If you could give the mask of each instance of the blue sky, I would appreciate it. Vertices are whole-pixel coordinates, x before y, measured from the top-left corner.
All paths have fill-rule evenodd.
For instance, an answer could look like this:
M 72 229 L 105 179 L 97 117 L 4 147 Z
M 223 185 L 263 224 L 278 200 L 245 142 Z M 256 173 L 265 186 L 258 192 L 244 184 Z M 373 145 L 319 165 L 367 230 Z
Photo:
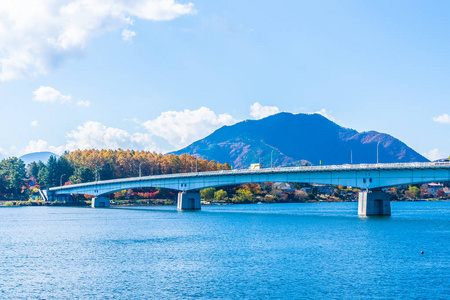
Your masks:
M 165 152 L 183 147 L 222 126 L 246 119 L 263 117 L 281 111 L 296 113 L 320 112 L 341 125 L 361 131 L 374 130 L 391 134 L 422 154 L 434 159 L 450 156 L 450 104 L 450 43 L 448 37 L 450 22 L 448 1 L 252 1 L 246 1 L 100 0 L 30 0 L 0 1 L 0 104 L 2 115 L 0 119 L 0 156 L 21 155 L 28 152 L 49 150 L 55 152 L 91 148 L 130 148 Z

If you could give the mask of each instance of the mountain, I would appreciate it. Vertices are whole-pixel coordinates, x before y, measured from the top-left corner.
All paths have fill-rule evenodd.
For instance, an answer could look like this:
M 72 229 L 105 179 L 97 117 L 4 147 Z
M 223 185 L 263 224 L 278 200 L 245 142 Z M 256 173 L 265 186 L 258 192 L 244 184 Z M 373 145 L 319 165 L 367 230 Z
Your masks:
M 294 166 L 306 163 L 315 165 L 348 164 L 352 159 L 354 163 L 377 163 L 377 143 L 379 142 L 379 163 L 419 162 L 427 162 L 428 160 L 399 140 L 387 134 L 374 131 L 362 132 L 342 127 L 319 114 L 302 114 L 280 113 L 260 120 L 247 120 L 231 126 L 225 126 L 217 130 L 205 138 L 195 142 L 183 149 L 173 152 L 175 154 L 189 154 L 223 163 L 227 162 L 236 168 L 248 168 L 251 163 L 256 163 L 260 161 L 269 167 L 271 163 L 271 155 L 273 150 L 273 166 Z
M 45 163 L 47 162 L 50 156 L 52 156 L 59 157 L 59 156 L 51 152 L 34 152 L 36 153 L 31 153 L 21 156 L 20 159 L 22 159 L 25 163 L 25 165 L 27 165 L 33 162 L 36 162 L 41 161 Z

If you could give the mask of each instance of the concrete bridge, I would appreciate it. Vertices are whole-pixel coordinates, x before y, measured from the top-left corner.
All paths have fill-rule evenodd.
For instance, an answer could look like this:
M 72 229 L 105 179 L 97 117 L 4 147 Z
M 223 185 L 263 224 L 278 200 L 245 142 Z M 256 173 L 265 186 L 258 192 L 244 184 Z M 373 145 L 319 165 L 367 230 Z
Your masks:
M 209 172 L 185 173 L 109 180 L 49 188 L 46 193 L 49 200 L 55 200 L 73 194 L 93 195 L 92 206 L 97 207 L 109 206 L 109 200 L 106 196 L 115 192 L 128 189 L 155 187 L 172 189 L 180 191 L 178 198 L 178 209 L 200 209 L 200 199 L 199 190 L 210 187 L 216 187 L 248 183 L 271 182 L 296 182 L 301 183 L 350 186 L 360 188 L 358 212 L 359 215 L 390 215 L 390 204 L 389 195 L 380 191 L 381 188 L 403 185 L 445 181 L 450 181 L 450 163 L 446 162 L 427 163 L 371 164 L 315 166 L 306 166 L 283 168 L 268 168 L 256 170 L 251 169 L 237 170 L 226 170 Z

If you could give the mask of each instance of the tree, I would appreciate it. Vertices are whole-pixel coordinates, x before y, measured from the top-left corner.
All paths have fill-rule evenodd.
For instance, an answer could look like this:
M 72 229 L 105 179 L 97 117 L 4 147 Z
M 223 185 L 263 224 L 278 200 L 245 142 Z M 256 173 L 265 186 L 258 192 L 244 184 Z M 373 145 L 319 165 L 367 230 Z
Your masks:
M 259 195 L 263 193 L 259 184 L 257 183 L 246 183 L 248 184 L 244 184 L 242 188 L 250 190 L 251 193 L 255 195 Z
M 202 190 L 201 189 L 200 193 L 201 197 L 205 200 L 208 201 L 213 199 L 215 195 L 215 188 L 207 188 Z
M 59 186 L 59 181 L 58 174 L 59 176 L 57 160 L 55 156 L 50 156 L 47 163 L 46 168 L 45 179 L 45 183 L 46 187 L 52 187 Z
M 441 198 L 445 197 L 446 194 L 445 193 L 442 189 L 438 189 L 440 190 L 437 190 L 435 194 L 437 198 L 438 197 Z
M 235 197 L 233 197 L 232 201 L 236 203 L 240 203 L 251 202 L 252 199 L 253 201 L 253 195 L 250 190 L 244 189 L 238 189 L 236 192 L 236 193 Z
M 418 187 L 414 186 L 409 186 L 409 189 L 405 192 L 405 196 L 410 199 L 416 199 L 420 197 L 420 189 Z
M 38 184 L 42 187 L 40 188 L 45 188 L 47 187 L 46 183 L 47 177 L 47 171 L 46 167 L 42 168 L 41 168 L 38 173 L 37 180 Z
M 39 172 L 39 168 L 37 163 L 36 162 L 32 162 L 29 167 L 27 173 L 27 175 L 29 178 L 34 177 L 36 180 Z
M 308 194 L 302 190 L 296 190 L 295 194 L 295 198 L 296 198 L 301 201 L 304 201 L 308 198 Z
M 1 164 L 1 170 L 0 175 L 3 176 L 6 181 L 6 185 L 7 191 L 11 192 L 17 196 L 19 190 L 22 186 L 24 184 L 26 172 L 25 170 L 25 166 L 24 162 L 16 157 L 12 157 L 2 161 Z
M 273 189 L 272 188 L 273 183 L 265 183 L 263 189 L 265 192 L 269 192 Z
M 57 161 L 56 171 L 56 175 L 57 183 L 59 186 L 61 179 L 64 179 L 63 183 L 68 180 L 73 173 L 73 169 L 66 157 L 66 155 L 69 153 L 65 153 L 65 154 L 59 157 Z
M 23 185 L 25 177 L 25 168 L 23 168 L 23 170 L 18 168 L 14 168 L 10 170 L 8 181 L 10 189 L 13 190 L 14 194 L 17 195 L 18 193 L 19 188 Z
M 7 191 L 7 181 L 5 176 L 4 175 L 3 176 L 0 168 L 0 170 L 0 197 L 3 193 L 4 195 Z
M 214 194 L 214 199 L 218 201 L 225 200 L 226 200 L 227 196 L 228 196 L 227 192 L 221 189 L 221 190 L 216 191 Z
M 94 175 L 92 171 L 89 168 L 85 167 L 80 167 L 75 170 L 74 175 L 70 176 L 69 179 L 70 183 L 75 184 L 80 183 L 84 183 L 94 181 Z

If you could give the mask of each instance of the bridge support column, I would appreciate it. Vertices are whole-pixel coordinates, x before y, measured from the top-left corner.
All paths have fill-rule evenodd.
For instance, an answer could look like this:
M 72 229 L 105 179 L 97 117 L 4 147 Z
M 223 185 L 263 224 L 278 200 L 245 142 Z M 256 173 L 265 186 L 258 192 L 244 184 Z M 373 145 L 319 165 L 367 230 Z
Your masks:
M 390 198 L 389 194 L 383 192 L 377 191 L 363 191 L 359 193 L 358 210 L 358 216 L 368 216 L 385 215 L 390 216 L 391 214 L 390 202 Z
M 110 207 L 110 199 L 106 197 L 96 197 L 92 199 L 91 207 L 94 208 L 105 208 Z
M 178 194 L 178 198 L 177 207 L 179 211 L 186 210 L 200 210 L 201 208 L 200 194 L 198 193 L 191 193 L 181 192 Z

